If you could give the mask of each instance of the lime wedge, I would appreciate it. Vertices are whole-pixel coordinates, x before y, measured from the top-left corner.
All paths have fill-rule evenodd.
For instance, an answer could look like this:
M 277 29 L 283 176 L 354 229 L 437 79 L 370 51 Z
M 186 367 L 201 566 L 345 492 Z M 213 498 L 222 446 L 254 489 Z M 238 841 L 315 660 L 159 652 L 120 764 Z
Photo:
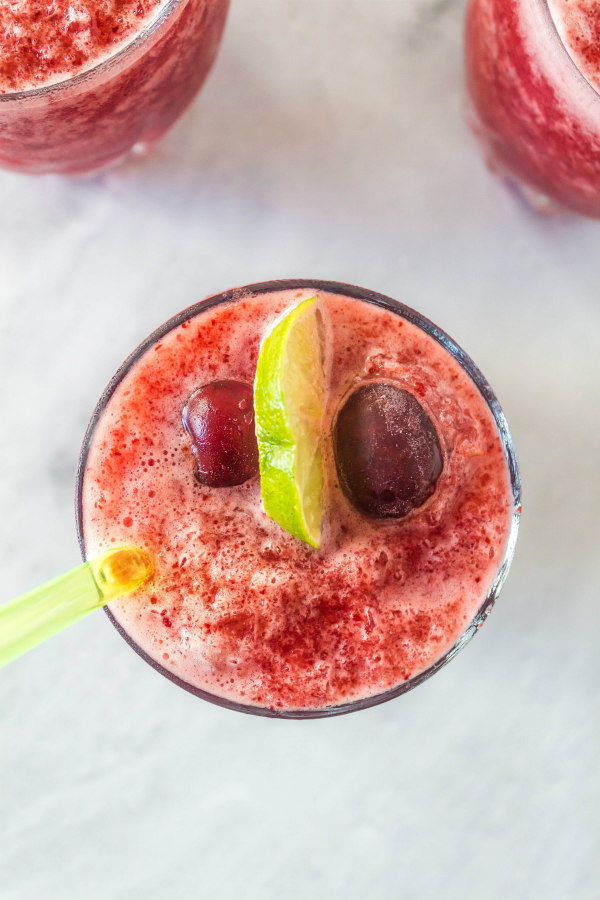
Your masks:
M 261 493 L 266 513 L 291 534 L 315 548 L 319 546 L 321 534 L 322 494 L 323 480 L 321 446 L 321 424 L 325 392 L 322 323 L 317 296 L 301 302 L 282 317 L 263 341 L 259 356 L 254 386 L 255 421 L 259 452 Z

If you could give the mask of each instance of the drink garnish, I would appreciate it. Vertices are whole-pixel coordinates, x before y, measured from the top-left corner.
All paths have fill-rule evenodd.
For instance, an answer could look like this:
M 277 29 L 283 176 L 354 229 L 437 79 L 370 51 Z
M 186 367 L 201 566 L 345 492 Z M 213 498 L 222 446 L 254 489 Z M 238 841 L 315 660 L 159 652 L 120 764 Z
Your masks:
M 315 548 L 320 547 L 323 482 L 321 443 L 321 424 L 325 393 L 324 358 L 322 317 L 316 296 L 299 303 L 280 319 L 263 341 L 258 359 L 254 388 L 254 402 L 262 497 L 266 513 L 289 533 Z
M 191 441 L 196 464 L 196 477 L 203 484 L 214 487 L 226 487 L 241 484 L 258 473 L 258 452 L 254 426 L 254 415 L 252 386 L 244 382 L 228 379 L 208 383 L 197 389 L 188 400 L 182 414 L 183 426 Z
M 414 395 L 395 384 L 386 382 L 367 382 L 352 391 L 339 411 L 334 428 L 334 451 L 337 473 L 342 490 L 353 506 L 365 515 L 375 518 L 402 518 L 424 504 L 434 492 L 443 468 L 443 455 L 435 427 L 425 410 Z

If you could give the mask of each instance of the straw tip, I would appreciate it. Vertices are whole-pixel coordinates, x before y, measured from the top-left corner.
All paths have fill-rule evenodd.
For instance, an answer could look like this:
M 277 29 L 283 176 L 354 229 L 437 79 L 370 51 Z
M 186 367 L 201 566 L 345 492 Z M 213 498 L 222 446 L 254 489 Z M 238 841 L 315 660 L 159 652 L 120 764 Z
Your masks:
M 106 602 L 120 596 L 129 593 L 137 588 L 151 577 L 154 569 L 152 559 L 145 549 L 133 546 L 112 548 L 90 562 L 95 580 Z

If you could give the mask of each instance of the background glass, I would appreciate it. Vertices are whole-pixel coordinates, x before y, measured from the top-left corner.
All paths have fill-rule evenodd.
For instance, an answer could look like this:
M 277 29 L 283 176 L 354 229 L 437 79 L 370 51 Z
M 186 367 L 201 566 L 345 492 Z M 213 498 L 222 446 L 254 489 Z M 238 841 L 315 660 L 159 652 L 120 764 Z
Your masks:
M 204 81 L 216 57 L 230 0 L 168 0 L 156 18 L 138 35 L 115 54 L 87 71 L 59 83 L 25 91 L 0 95 L 0 165 L 28 173 L 83 173 L 100 169 L 124 156 L 136 145 L 149 144 L 161 137 L 187 107 Z
M 466 19 L 465 52 L 471 123 L 490 168 L 498 174 L 518 183 L 532 204 L 542 210 L 556 203 L 587 216 L 600 217 L 600 96 L 579 70 L 561 40 L 545 0 L 470 0 Z

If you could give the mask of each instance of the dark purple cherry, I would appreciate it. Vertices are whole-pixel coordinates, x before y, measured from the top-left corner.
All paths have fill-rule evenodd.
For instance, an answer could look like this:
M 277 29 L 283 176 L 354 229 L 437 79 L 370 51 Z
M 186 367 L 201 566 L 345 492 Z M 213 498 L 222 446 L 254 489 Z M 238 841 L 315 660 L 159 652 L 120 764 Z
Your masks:
M 254 424 L 253 389 L 248 383 L 231 380 L 223 380 L 209 383 L 196 390 L 190 397 L 183 411 L 183 425 L 192 442 L 197 465 L 197 478 L 204 484 L 216 487 L 230 486 L 242 483 L 258 473 L 258 450 Z
M 402 517 L 419 507 L 432 495 L 443 466 L 441 449 L 435 428 L 422 406 L 412 394 L 392 383 L 379 382 L 362 385 L 352 392 L 339 412 L 334 428 L 334 454 L 339 481 L 346 497 L 361 513 L 375 518 Z

